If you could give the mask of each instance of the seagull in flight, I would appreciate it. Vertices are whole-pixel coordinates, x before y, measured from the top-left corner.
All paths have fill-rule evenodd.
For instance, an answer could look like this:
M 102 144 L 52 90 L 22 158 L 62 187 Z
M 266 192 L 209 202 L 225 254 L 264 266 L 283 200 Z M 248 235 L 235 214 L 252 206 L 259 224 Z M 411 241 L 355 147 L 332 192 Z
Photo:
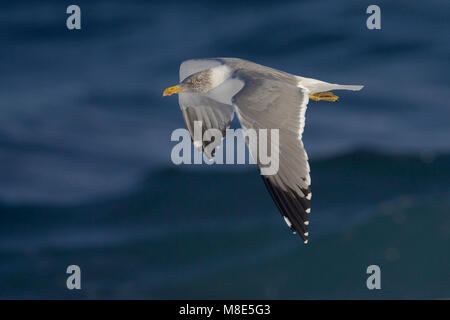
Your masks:
M 244 131 L 250 129 L 279 129 L 279 171 L 273 175 L 260 175 L 289 228 L 303 239 L 304 243 L 308 242 L 308 233 L 311 193 L 310 168 L 308 162 L 308 157 L 303 145 L 302 136 L 305 124 L 305 114 L 309 100 L 334 102 L 339 99 L 330 90 L 361 90 L 364 86 L 354 85 L 340 85 L 294 75 L 238 58 L 209 58 L 207 59 L 195 59 L 184 61 L 180 67 L 180 84 L 164 89 L 163 96 L 168 96 L 178 93 L 180 106 L 186 126 L 194 141 L 194 121 L 202 121 L 203 132 L 209 129 L 218 129 L 224 135 L 232 120 L 235 111 Z M 193 143 L 201 151 L 205 151 L 208 141 L 198 144 Z M 257 160 L 257 154 L 249 148 L 253 158 Z M 212 153 L 206 156 L 213 157 Z M 256 161 L 260 168 L 260 163 Z

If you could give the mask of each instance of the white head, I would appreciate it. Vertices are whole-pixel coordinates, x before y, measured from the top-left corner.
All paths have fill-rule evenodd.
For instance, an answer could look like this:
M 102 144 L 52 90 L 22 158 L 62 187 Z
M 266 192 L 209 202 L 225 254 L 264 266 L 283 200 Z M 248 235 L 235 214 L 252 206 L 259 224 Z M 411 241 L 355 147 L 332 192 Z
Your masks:
M 184 92 L 205 93 L 218 86 L 230 76 L 230 72 L 227 66 L 222 65 L 214 68 L 204 70 L 193 74 L 184 79 L 181 83 L 175 86 L 170 87 L 164 90 L 163 96 L 169 96 L 175 93 Z

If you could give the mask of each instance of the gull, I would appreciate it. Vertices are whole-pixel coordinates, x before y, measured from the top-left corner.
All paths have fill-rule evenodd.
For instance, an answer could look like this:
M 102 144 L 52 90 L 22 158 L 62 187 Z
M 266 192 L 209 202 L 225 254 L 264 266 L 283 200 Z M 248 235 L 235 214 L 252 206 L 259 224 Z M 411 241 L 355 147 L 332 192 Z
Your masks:
M 163 96 L 168 96 L 178 93 L 179 103 L 186 126 L 194 141 L 194 122 L 201 121 L 205 127 L 201 130 L 218 129 L 224 135 L 236 112 L 244 132 L 249 129 L 257 130 L 262 129 L 279 129 L 279 171 L 274 175 L 260 175 L 290 230 L 300 235 L 306 245 L 310 233 L 308 233 L 311 195 L 311 180 L 307 154 L 303 145 L 302 136 L 305 124 L 305 114 L 309 100 L 334 102 L 339 99 L 330 90 L 347 90 L 358 91 L 364 86 L 334 84 L 310 78 L 298 76 L 238 58 L 208 58 L 186 60 L 180 66 L 180 84 L 164 89 Z M 208 143 L 193 141 L 196 147 L 204 151 Z M 251 156 L 257 160 L 257 154 L 249 147 Z M 260 169 L 262 164 L 256 161 Z M 210 159 L 214 154 L 207 154 Z

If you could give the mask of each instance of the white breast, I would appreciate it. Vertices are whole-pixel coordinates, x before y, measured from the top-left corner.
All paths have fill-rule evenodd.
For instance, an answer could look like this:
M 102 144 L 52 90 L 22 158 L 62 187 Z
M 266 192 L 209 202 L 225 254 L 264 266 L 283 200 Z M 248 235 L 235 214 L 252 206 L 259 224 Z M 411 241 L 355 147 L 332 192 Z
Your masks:
M 211 69 L 211 79 L 212 87 L 214 88 L 220 85 L 221 84 L 230 77 L 231 73 L 231 70 L 225 65 L 220 65 L 220 66 L 212 68 Z
M 232 105 L 232 97 L 241 90 L 245 83 L 239 79 L 231 77 L 232 73 L 229 67 L 222 65 L 217 67 L 211 68 L 211 77 L 212 89 L 206 93 L 206 97 L 207 96 L 217 101 L 225 104 Z

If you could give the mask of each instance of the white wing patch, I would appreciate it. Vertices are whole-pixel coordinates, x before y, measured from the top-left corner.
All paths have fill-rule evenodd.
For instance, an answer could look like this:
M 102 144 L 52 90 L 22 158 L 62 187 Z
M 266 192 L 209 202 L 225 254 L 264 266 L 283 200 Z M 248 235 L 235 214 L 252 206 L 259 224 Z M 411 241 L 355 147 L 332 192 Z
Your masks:
M 284 219 L 288 227 L 291 228 L 292 224 L 289 219 L 285 216 L 283 216 Z
M 299 84 L 298 83 L 298 87 L 302 89 L 303 97 L 305 98 L 301 102 L 300 108 L 299 113 L 300 111 L 299 120 L 299 125 L 298 138 L 302 146 L 304 153 L 306 161 L 307 170 L 308 174 L 305 178 L 308 185 L 311 185 L 311 181 L 309 173 L 310 169 L 308 161 L 308 156 L 303 146 L 302 137 L 305 125 L 306 119 L 306 113 L 307 107 L 309 100 L 309 95 L 308 92 L 310 91 Z
M 304 98 L 301 102 L 299 110 L 300 114 L 300 123 L 298 135 L 298 138 L 301 142 L 303 131 L 304 131 L 305 121 L 305 117 L 308 101 L 309 103 L 309 99 L 308 90 L 307 89 L 299 85 L 299 86 L 302 90 L 302 91 Z

